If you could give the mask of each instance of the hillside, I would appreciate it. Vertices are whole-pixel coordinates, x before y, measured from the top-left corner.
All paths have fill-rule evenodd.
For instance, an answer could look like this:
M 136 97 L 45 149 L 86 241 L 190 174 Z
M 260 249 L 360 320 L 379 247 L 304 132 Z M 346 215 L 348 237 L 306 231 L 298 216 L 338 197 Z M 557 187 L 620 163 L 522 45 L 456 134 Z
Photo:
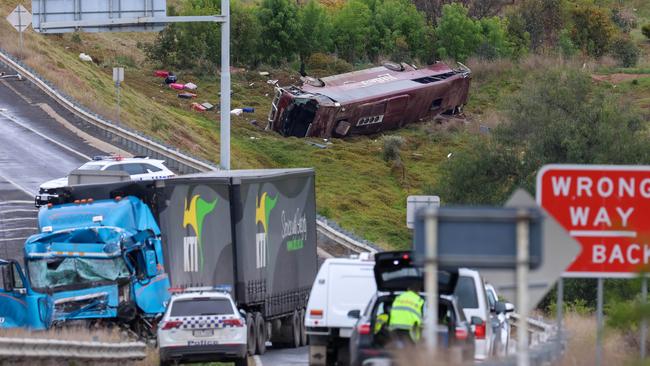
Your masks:
M 315 167 L 317 174 L 317 200 L 318 212 L 358 235 L 388 248 L 404 248 L 410 246 L 410 234 L 405 225 L 406 195 L 430 193 L 439 176 L 439 165 L 449 154 L 463 147 L 470 135 L 478 131 L 478 125 L 495 126 L 499 120 L 499 110 L 510 94 L 518 91 L 527 72 L 561 63 L 565 67 L 587 68 L 598 74 L 634 73 L 641 75 L 619 83 L 602 82 L 603 87 L 617 85 L 617 94 L 634 99 L 642 108 L 650 108 L 650 79 L 644 76 L 650 73 L 650 47 L 637 28 L 631 32 L 635 40 L 643 47 L 644 53 L 636 69 L 620 69 L 607 62 L 580 61 L 568 62 L 541 56 L 531 56 L 518 63 L 510 61 L 470 61 L 469 65 L 474 71 L 474 79 L 466 112 L 468 122 L 420 123 L 399 131 L 385 133 L 404 137 L 405 143 L 401 150 L 402 168 L 382 159 L 383 136 L 358 137 L 344 140 L 335 139 L 324 149 L 313 146 L 303 139 L 285 138 L 264 129 L 274 89 L 266 83 L 268 79 L 278 79 L 283 83 L 296 82 L 298 74 L 288 66 L 283 69 L 234 70 L 232 77 L 232 108 L 255 107 L 255 113 L 232 117 L 232 168 Z M 112 66 L 125 66 L 125 82 L 123 87 L 120 119 L 122 123 L 198 156 L 218 162 L 219 146 L 218 114 L 214 112 L 200 113 L 191 110 L 188 101 L 176 98 L 176 92 L 160 85 L 161 80 L 152 76 L 155 66 L 147 62 L 139 44 L 154 41 L 156 35 L 151 33 L 125 33 L 40 35 L 30 30 L 25 35 L 25 48 L 19 51 L 17 33 L 5 22 L 0 22 L 0 47 L 22 57 L 24 62 L 87 107 L 112 120 L 116 120 L 115 92 L 111 77 Z M 218 76 L 199 78 L 187 72 L 178 72 L 179 80 L 197 83 L 200 102 L 218 103 Z M 647 22 L 650 18 L 650 7 L 646 2 L 637 1 L 639 17 Z M 12 0 L 0 0 L 0 16 L 5 17 L 17 4 Z M 94 63 L 81 62 L 78 56 L 82 51 L 93 57 Z M 260 76 L 258 71 L 270 71 L 269 77 Z M 309 140 L 323 145 L 322 140 Z

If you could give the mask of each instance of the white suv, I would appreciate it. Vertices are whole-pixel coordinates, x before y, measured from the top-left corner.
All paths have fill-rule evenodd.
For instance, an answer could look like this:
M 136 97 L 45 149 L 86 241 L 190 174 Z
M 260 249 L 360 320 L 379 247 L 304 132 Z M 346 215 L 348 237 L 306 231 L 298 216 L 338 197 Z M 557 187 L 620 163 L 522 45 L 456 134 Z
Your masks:
M 190 288 L 178 293 L 173 294 L 164 316 L 159 325 L 157 334 L 161 364 L 176 364 L 182 362 L 210 362 L 214 361 L 229 362 L 234 361 L 236 365 L 247 365 L 247 336 L 245 319 L 238 311 L 229 293 L 211 288 Z
M 99 156 L 81 166 L 76 170 L 97 171 L 121 171 L 125 172 L 129 175 L 131 180 L 149 180 L 170 178 L 176 174 L 164 165 L 164 160 L 149 159 L 145 157 L 125 158 L 118 156 Z M 62 187 L 68 186 L 68 177 L 63 177 L 48 181 L 40 185 L 38 193 L 35 198 L 37 206 L 48 203 L 49 199 L 57 197 L 55 190 Z
M 492 348 L 494 339 L 493 334 L 493 329 L 491 325 L 490 310 L 489 302 L 487 297 L 484 280 L 478 271 L 465 268 L 460 268 L 458 281 L 454 293 L 458 297 L 458 302 L 463 311 L 466 318 L 471 319 L 474 317 L 478 317 L 482 320 L 481 324 L 473 324 L 475 344 L 475 360 L 484 360 L 492 354 Z

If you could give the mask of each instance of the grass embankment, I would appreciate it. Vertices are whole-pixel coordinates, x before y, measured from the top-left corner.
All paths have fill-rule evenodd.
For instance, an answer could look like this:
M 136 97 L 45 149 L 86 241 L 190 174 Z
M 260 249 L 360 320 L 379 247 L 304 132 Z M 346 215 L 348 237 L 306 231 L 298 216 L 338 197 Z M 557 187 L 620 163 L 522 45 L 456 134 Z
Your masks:
M 382 159 L 383 142 L 381 136 L 359 137 L 344 140 L 334 139 L 326 150 L 309 145 L 303 139 L 285 138 L 264 130 L 274 88 L 266 83 L 267 79 L 279 79 L 283 85 L 297 81 L 297 73 L 284 70 L 261 69 L 256 71 L 235 71 L 232 76 L 232 107 L 255 107 L 255 113 L 232 117 L 232 168 L 315 167 L 317 174 L 317 204 L 319 213 L 335 220 L 348 229 L 387 248 L 406 248 L 410 246 L 410 234 L 404 224 L 406 195 L 429 192 L 439 175 L 438 166 L 449 153 L 462 147 L 467 139 L 466 133 L 457 133 L 431 123 L 423 123 L 385 134 L 400 135 L 406 140 L 401 152 L 402 167 Z M 219 115 L 215 112 L 199 113 L 191 110 L 189 101 L 176 98 L 176 92 L 160 85 L 161 80 L 151 76 L 154 67 L 148 64 L 138 43 L 154 41 L 154 33 L 125 33 L 40 35 L 30 30 L 25 34 L 25 47 L 19 51 L 17 34 L 7 22 L 0 22 L 0 47 L 23 57 L 24 62 L 87 107 L 112 120 L 117 120 L 115 92 L 111 73 L 114 66 L 125 66 L 125 82 L 122 89 L 121 116 L 122 123 L 191 153 L 213 161 L 219 161 Z M 521 62 L 499 61 L 489 63 L 476 61 L 468 63 L 474 71 L 474 79 L 466 112 L 470 123 L 469 131 L 478 131 L 478 124 L 492 127 L 502 121 L 498 111 L 512 93 L 518 90 L 527 71 L 563 62 L 568 67 L 580 67 L 581 62 L 564 62 L 554 58 L 532 56 Z M 188 73 L 178 72 L 179 80 L 199 84 L 197 101 L 218 104 L 218 76 L 198 78 Z M 635 82 L 627 81 L 618 86 L 620 93 L 636 101 L 643 107 L 650 107 L 650 93 L 647 78 Z M 639 39 L 645 51 L 636 73 L 650 72 L 649 43 Z M 17 5 L 12 0 L 0 0 L 0 15 L 5 16 Z M 588 63 L 593 70 L 607 74 L 627 71 Z M 85 52 L 95 59 L 92 64 L 78 60 L 79 52 Z M 649 18 L 646 6 L 639 9 L 641 25 Z M 271 71 L 270 77 L 261 77 L 257 71 Z M 453 130 L 464 130 L 454 125 Z

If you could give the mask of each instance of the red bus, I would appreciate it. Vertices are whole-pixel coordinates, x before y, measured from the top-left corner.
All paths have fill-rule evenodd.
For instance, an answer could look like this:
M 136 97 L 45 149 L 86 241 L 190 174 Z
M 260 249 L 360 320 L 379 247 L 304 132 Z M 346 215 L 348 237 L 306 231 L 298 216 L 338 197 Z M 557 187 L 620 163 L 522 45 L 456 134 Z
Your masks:
M 276 131 L 285 136 L 308 137 L 342 137 L 356 135 L 371 134 L 386 130 L 397 129 L 409 123 L 432 118 L 442 113 L 455 113 L 460 111 L 467 101 L 472 70 L 459 63 L 459 68 L 453 69 L 444 63 L 438 62 L 425 68 L 418 69 L 405 63 L 386 63 L 382 66 L 362 70 L 318 79 L 309 77 L 303 78 L 303 87 L 283 87 L 277 86 L 268 121 L 268 129 Z

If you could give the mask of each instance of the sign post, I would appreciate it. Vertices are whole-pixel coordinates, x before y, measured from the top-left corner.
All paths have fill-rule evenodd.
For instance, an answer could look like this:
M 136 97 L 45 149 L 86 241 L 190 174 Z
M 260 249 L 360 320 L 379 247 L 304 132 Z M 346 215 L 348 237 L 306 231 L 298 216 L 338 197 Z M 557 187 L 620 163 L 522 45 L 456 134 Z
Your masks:
M 31 18 L 32 16 L 28 10 L 21 4 L 16 7 L 6 18 L 9 22 L 19 33 L 19 48 L 21 53 L 24 47 L 23 38 L 23 32 L 28 28 L 31 23 Z
M 121 84 L 124 80 L 124 68 L 120 67 L 119 68 L 115 67 L 117 68 L 113 68 L 113 80 L 115 84 L 117 101 L 117 123 L 120 124 L 120 88 Z
M 581 245 L 582 251 L 564 273 L 564 277 L 577 277 L 598 278 L 598 329 L 596 354 L 598 363 L 602 363 L 602 324 L 603 278 L 636 278 L 650 262 L 650 243 L 646 241 L 650 234 L 650 204 L 650 166 L 598 165 L 546 165 L 537 174 L 537 202 L 563 226 Z M 645 339 L 645 328 L 642 322 L 641 337 Z M 644 356 L 644 344 L 640 354 Z

